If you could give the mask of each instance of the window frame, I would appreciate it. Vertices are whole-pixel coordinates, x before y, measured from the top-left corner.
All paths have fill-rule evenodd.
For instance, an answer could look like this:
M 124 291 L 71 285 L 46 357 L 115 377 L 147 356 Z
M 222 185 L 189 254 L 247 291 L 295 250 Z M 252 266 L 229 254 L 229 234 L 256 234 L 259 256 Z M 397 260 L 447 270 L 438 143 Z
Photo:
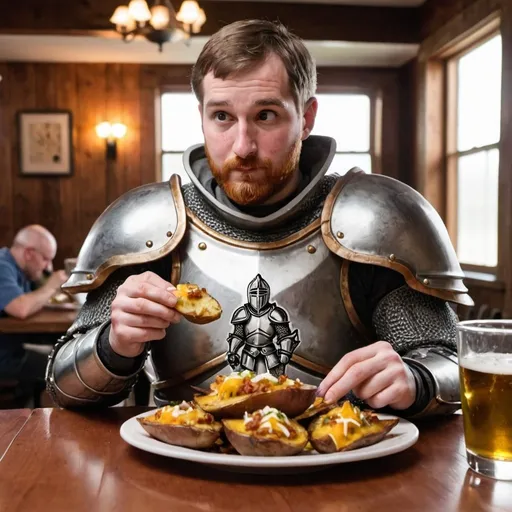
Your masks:
M 156 118 L 157 134 L 156 138 L 157 142 L 157 175 L 158 181 L 163 181 L 163 163 L 164 155 L 169 154 L 183 154 L 185 150 L 181 151 L 174 151 L 163 150 L 162 141 L 162 96 L 167 93 L 189 93 L 193 94 L 189 85 L 182 84 L 184 85 L 168 85 L 160 87 L 158 97 L 156 108 L 157 112 Z
M 382 104 L 383 104 L 381 91 L 373 88 L 361 86 L 353 86 L 319 85 L 316 94 L 331 94 L 335 95 L 346 94 L 363 94 L 368 96 L 370 100 L 370 146 L 368 152 L 358 152 L 336 151 L 336 154 L 350 155 L 351 154 L 370 154 L 372 170 L 371 168 L 371 174 L 382 174 Z
M 370 154 L 372 168 L 371 170 L 372 174 L 382 174 L 382 104 L 383 104 L 381 91 L 373 88 L 354 86 L 347 87 L 343 86 L 327 85 L 317 87 L 317 94 L 363 94 L 368 96 L 370 100 L 370 146 L 368 152 L 359 152 L 337 151 L 336 154 Z M 192 93 L 188 85 L 167 85 L 159 88 L 158 99 L 156 109 L 156 124 L 157 128 L 156 132 L 157 150 L 157 177 L 160 182 L 163 178 L 163 159 L 165 154 L 179 154 L 184 152 L 163 150 L 162 145 L 162 95 L 166 93 Z
M 501 33 L 500 28 L 494 23 L 472 36 L 458 43 L 457 47 L 443 57 L 444 85 L 444 108 L 445 112 L 444 127 L 444 153 L 443 157 L 445 174 L 445 221 L 450 238 L 455 249 L 457 252 L 458 232 L 458 163 L 460 158 L 469 155 L 496 149 L 501 153 L 501 134 L 498 142 L 461 151 L 457 150 L 458 78 L 458 63 L 461 58 Z M 498 241 L 497 264 L 493 266 L 478 265 L 460 262 L 461 268 L 465 271 L 496 276 L 500 275 L 502 259 L 500 246 L 503 242 L 502 237 L 502 228 L 500 216 L 500 204 L 502 200 L 498 191 L 498 230 L 497 237 Z

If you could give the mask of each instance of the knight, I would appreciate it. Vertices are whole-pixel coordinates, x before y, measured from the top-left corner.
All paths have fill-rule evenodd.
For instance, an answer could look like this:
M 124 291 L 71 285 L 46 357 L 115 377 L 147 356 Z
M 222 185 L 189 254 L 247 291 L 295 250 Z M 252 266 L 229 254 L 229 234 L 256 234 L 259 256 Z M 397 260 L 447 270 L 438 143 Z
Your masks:
M 76 266 L 63 288 L 72 293 L 87 293 L 87 300 L 74 323 L 49 356 L 46 384 L 55 401 L 63 407 L 109 406 L 126 398 L 142 370 L 150 377 L 157 406 L 172 400 L 192 398 L 192 386 L 207 387 L 218 375 L 241 369 L 287 375 L 318 386 L 318 394 L 331 401 L 350 394 L 377 410 L 391 409 L 407 418 L 452 413 L 460 407 L 456 350 L 456 304 L 473 304 L 463 283 L 463 274 L 443 222 L 432 206 L 414 189 L 394 179 L 353 169 L 341 176 L 328 172 L 335 153 L 335 139 L 312 134 L 317 110 L 315 65 L 303 42 L 279 23 L 250 19 L 225 26 L 208 41 L 193 68 L 192 86 L 200 107 L 204 144 L 196 144 L 184 153 L 184 165 L 191 182 L 183 185 L 177 174 L 167 182 L 147 184 L 127 192 L 106 209 L 92 227 L 80 251 Z M 198 325 L 179 318 L 173 287 L 180 282 L 194 282 L 207 289 L 221 304 L 225 313 L 214 323 Z
M 234 312 L 231 322 L 234 326 L 234 332 L 229 335 L 228 340 L 229 346 L 227 356 L 230 365 L 234 371 L 248 370 L 259 374 L 268 372 L 276 377 L 283 375 L 285 366 L 289 361 L 296 346 L 300 343 L 297 331 L 291 332 L 289 318 L 285 310 L 270 302 L 270 285 L 258 274 L 248 285 L 247 296 L 248 302 Z

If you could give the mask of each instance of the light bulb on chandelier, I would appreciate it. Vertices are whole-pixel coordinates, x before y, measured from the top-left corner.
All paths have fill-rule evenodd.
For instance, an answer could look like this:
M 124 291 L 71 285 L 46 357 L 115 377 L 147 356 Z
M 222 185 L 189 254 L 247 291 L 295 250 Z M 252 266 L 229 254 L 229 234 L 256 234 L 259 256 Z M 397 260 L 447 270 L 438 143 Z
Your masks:
M 189 39 L 190 35 L 199 33 L 206 20 L 206 15 L 204 11 L 195 0 L 184 0 L 177 14 L 169 0 L 154 0 L 153 5 L 149 8 L 146 0 L 130 0 L 129 4 L 118 6 L 109 21 L 115 25 L 116 30 L 127 43 L 140 34 L 150 41 L 156 43 L 162 52 L 163 43 Z

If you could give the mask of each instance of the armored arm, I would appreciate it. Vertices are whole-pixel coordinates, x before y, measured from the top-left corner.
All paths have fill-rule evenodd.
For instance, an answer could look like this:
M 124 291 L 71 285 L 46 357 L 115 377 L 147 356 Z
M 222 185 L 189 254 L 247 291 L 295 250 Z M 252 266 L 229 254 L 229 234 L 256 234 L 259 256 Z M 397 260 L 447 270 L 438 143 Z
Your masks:
M 402 182 L 382 175 L 368 175 L 355 168 L 339 179 L 326 200 L 322 214 L 322 236 L 328 248 L 353 266 L 378 267 L 385 286 L 379 288 L 372 279 L 357 292 L 349 282 L 349 294 L 357 313 L 354 324 L 361 323 L 372 332 L 370 338 L 389 341 L 410 367 L 416 380 L 418 393 L 414 407 L 404 412 L 409 416 L 450 413 L 459 408 L 458 369 L 455 356 L 456 316 L 447 302 L 468 305 L 474 304 L 463 281 L 464 276 L 445 226 L 440 216 L 422 195 Z M 396 276 L 386 277 L 387 272 L 399 274 L 406 285 L 399 285 Z
M 108 340 L 111 304 L 119 287 L 128 276 L 150 270 L 167 280 L 171 279 L 171 254 L 183 237 L 186 227 L 186 214 L 178 176 L 173 175 L 169 183 L 155 183 L 136 188 L 123 195 L 107 208 L 94 224 L 80 251 L 77 263 L 63 289 L 72 293 L 88 292 L 87 301 L 82 308 L 76 321 L 65 336 L 58 342 L 50 355 L 46 375 L 47 388 L 58 404 L 65 407 L 72 407 L 115 404 L 127 396 L 144 364 L 146 352 L 134 359 L 121 357 L 111 349 Z
M 378 339 L 388 341 L 412 369 L 417 383 L 417 398 L 414 406 L 406 412 L 409 417 L 419 417 L 431 415 L 451 414 L 460 408 L 459 381 L 456 347 L 456 328 L 457 318 L 449 304 L 441 300 L 418 292 L 403 286 L 386 295 L 378 304 L 373 314 L 373 323 Z
M 90 293 L 76 320 L 67 333 L 55 346 L 50 355 L 46 375 L 47 388 L 56 403 L 63 407 L 79 407 L 101 405 L 113 405 L 126 398 L 136 381 L 137 374 L 142 369 L 147 351 L 135 359 L 120 357 L 111 350 L 109 354 L 108 337 L 110 326 L 110 307 L 118 288 L 129 275 L 145 271 L 147 267 L 134 268 L 130 267 L 118 271 L 111 275 L 102 286 Z

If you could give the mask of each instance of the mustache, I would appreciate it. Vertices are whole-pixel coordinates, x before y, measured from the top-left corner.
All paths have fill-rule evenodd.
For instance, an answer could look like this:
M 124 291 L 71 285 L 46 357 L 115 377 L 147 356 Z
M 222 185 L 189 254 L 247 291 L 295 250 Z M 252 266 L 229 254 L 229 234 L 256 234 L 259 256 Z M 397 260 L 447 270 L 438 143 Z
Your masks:
M 250 171 L 257 168 L 266 170 L 273 168 L 270 162 L 260 160 L 256 157 L 252 157 L 243 159 L 239 157 L 235 157 L 227 161 L 226 161 L 222 167 L 223 174 L 232 171 Z

